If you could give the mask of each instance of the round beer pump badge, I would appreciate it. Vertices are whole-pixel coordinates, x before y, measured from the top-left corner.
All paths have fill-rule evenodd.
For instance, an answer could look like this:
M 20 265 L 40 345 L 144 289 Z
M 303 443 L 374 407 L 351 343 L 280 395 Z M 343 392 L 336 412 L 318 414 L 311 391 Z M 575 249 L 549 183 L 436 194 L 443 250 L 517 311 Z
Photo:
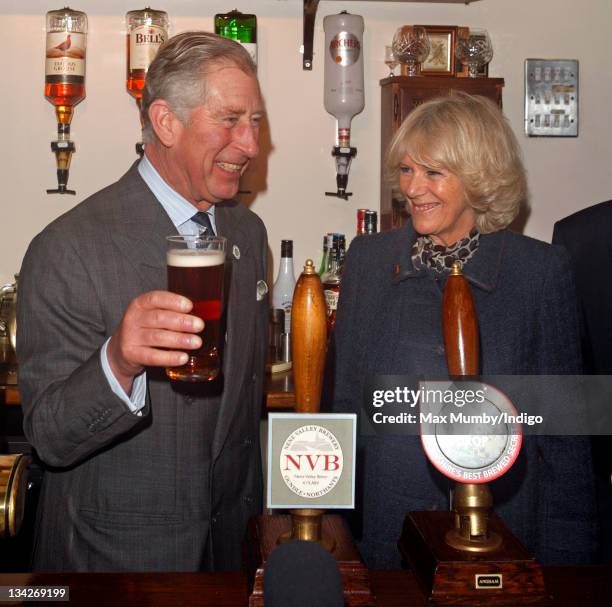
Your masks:
M 329 493 L 337 484 L 342 474 L 343 466 L 343 454 L 339 442 L 332 432 L 323 427 L 316 425 L 306 425 L 298 428 L 290 434 L 282 446 L 280 456 L 280 469 L 282 478 L 289 489 L 295 494 L 304 498 L 316 499 Z
M 521 424 L 515 421 L 517 417 L 517 410 L 508 398 L 501 392 L 491 386 L 485 386 L 486 397 L 481 403 L 464 405 L 459 412 L 454 404 L 442 406 L 436 415 L 432 415 L 421 423 L 421 440 L 426 455 L 432 464 L 443 474 L 452 480 L 465 483 L 485 483 L 497 479 L 510 469 L 518 457 L 522 442 L 522 431 Z

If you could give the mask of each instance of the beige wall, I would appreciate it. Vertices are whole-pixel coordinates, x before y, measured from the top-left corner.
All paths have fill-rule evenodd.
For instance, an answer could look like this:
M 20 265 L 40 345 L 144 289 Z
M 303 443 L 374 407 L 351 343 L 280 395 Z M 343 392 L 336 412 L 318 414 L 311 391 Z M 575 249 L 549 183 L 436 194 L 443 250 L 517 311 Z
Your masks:
M 524 232 L 548 241 L 555 220 L 583 207 L 612 197 L 609 151 L 612 147 L 612 44 L 612 3 L 607 0 L 481 0 L 470 5 L 429 3 L 321 1 L 315 29 L 315 59 L 312 73 L 301 69 L 302 2 L 298 0 L 262 0 L 237 3 L 196 0 L 159 0 L 152 4 L 169 12 L 173 33 L 192 28 L 212 29 L 213 14 L 234 8 L 257 13 L 259 28 L 259 74 L 269 113 L 271 151 L 258 165 L 258 175 L 248 178 L 263 187 L 251 206 L 267 224 L 276 268 L 281 238 L 294 238 L 296 267 L 311 255 L 318 264 L 322 234 L 328 231 L 354 232 L 355 212 L 358 207 L 378 208 L 380 97 L 378 81 L 386 75 L 382 52 L 397 26 L 406 23 L 451 24 L 487 27 L 496 48 L 489 75 L 505 77 L 504 107 L 524 151 L 532 196 L 532 211 Z M 30 239 L 47 223 L 123 173 L 135 159 L 134 142 L 139 138 L 136 106 L 124 89 L 125 50 L 124 13 L 145 3 L 116 0 L 78 0 L 73 6 L 88 13 L 90 26 L 87 66 L 87 99 L 77 107 L 71 133 L 78 149 L 72 163 L 70 186 L 78 192 L 76 197 L 47 196 L 44 189 L 55 186 L 55 162 L 48 146 L 56 131 L 53 108 L 43 97 L 45 11 L 61 7 L 61 2 L 33 0 L 4 0 L 0 3 L 2 92 L 0 102 L 2 122 L 0 282 L 7 282 L 18 269 Z M 334 141 L 335 120 L 323 108 L 323 16 L 347 10 L 364 16 L 366 110 L 353 120 L 353 143 L 359 148 L 349 179 L 350 203 L 323 196 L 335 186 L 334 164 L 329 154 Z M 523 62 L 526 57 L 575 58 L 580 61 L 580 136 L 575 139 L 527 139 L 523 134 Z

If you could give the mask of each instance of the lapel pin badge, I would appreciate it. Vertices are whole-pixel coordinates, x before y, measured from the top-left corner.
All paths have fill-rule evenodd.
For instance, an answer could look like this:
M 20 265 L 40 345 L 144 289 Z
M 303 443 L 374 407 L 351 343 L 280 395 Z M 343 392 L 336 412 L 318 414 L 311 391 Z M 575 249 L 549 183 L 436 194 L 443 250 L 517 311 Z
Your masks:
M 257 301 L 262 301 L 267 293 L 268 293 L 268 287 L 267 283 L 263 280 L 259 280 L 257 283 L 256 293 L 256 297 Z

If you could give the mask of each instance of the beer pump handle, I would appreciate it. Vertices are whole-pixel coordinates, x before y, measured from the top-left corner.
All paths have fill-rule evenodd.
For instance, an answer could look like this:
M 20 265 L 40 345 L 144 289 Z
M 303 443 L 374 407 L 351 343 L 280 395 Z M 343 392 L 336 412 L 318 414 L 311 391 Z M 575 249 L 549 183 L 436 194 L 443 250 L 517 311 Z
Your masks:
M 308 259 L 295 288 L 292 305 L 291 326 L 292 353 L 293 371 L 296 401 L 295 411 L 302 413 L 319 413 L 323 376 L 326 345 L 326 311 L 322 285 L 312 260 Z
M 474 302 L 469 284 L 462 273 L 459 263 L 455 261 L 444 290 L 442 312 L 443 334 L 448 371 L 451 376 L 477 375 L 479 371 L 479 336 L 477 319 Z

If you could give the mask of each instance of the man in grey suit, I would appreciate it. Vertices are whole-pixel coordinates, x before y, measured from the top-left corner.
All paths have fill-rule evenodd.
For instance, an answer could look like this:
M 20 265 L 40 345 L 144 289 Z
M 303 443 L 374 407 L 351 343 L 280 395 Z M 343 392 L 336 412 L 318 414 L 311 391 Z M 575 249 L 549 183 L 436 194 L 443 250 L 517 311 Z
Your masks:
M 266 232 L 261 219 L 234 200 L 241 175 L 258 151 L 259 124 L 264 110 L 254 65 L 246 51 L 236 43 L 208 33 L 188 31 L 167 41 L 149 68 L 143 102 L 145 154 L 119 181 L 100 191 L 49 225 L 30 245 L 20 275 L 18 351 L 25 433 L 46 466 L 38 514 L 34 569 L 52 571 L 178 571 L 239 569 L 242 540 L 249 517 L 260 511 L 262 482 L 258 434 L 267 333 Z M 195 233 L 202 221 L 227 240 L 227 295 L 222 379 L 208 384 L 181 384 L 168 381 L 163 367 L 184 364 L 189 350 L 199 347 L 203 321 L 191 314 L 192 302 L 166 290 L 165 235 Z

